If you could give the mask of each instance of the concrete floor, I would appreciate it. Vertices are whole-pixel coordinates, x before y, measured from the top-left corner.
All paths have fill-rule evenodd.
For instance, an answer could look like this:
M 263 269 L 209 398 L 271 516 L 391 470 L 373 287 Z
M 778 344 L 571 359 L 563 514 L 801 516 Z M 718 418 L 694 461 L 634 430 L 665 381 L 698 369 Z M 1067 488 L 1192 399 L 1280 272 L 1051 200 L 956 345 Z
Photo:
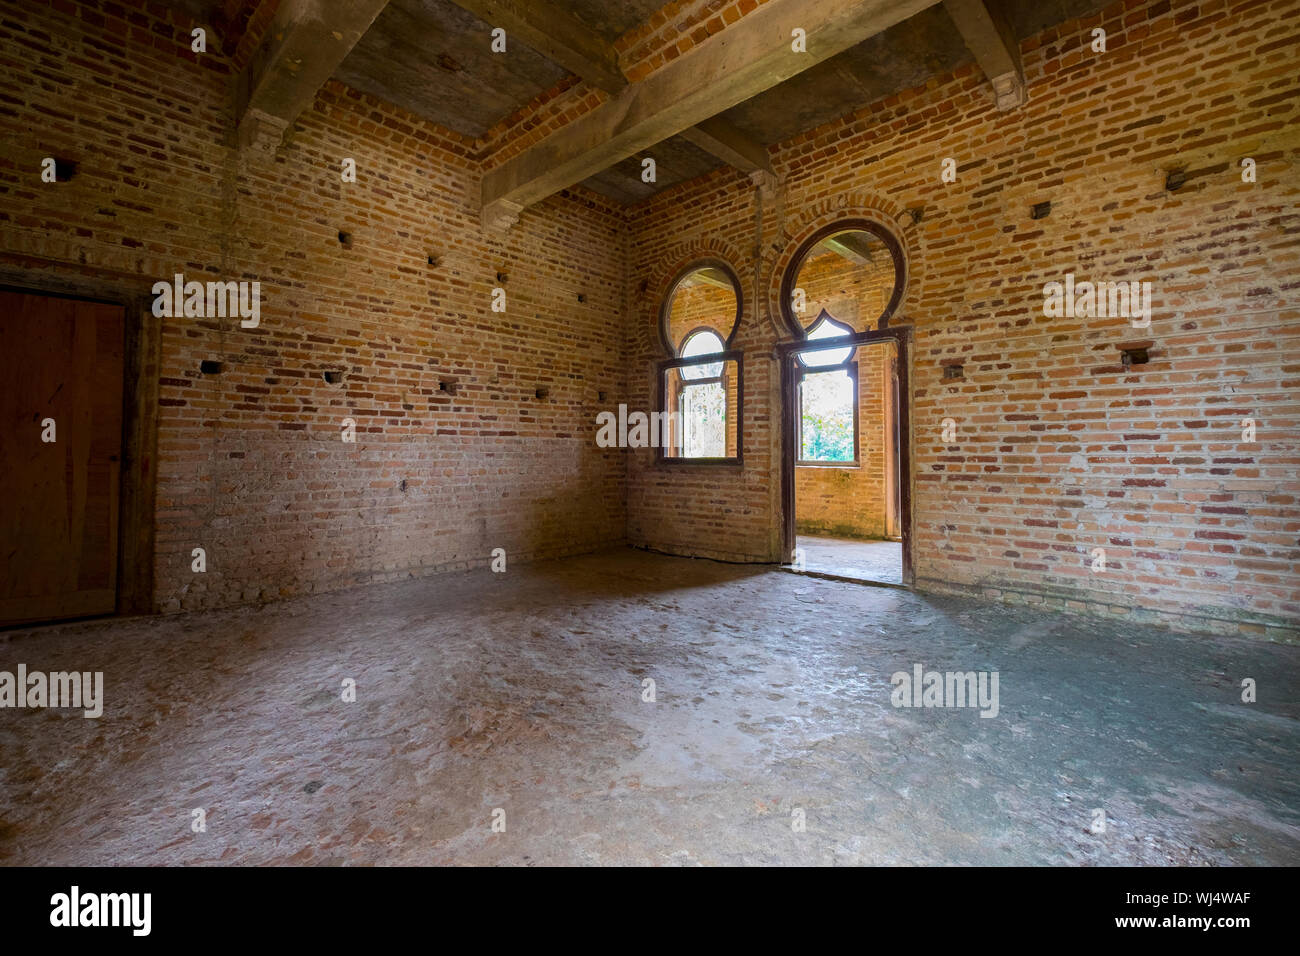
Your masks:
M 0 635 L 0 669 L 103 670 L 107 706 L 99 721 L 56 710 L 0 710 L 0 863 L 7 864 L 1007 864 L 1300 864 L 1299 646 L 1171 634 L 1155 629 L 802 577 L 778 571 L 619 550 L 535 566 L 435 577 L 226 612 L 64 625 Z M 968 709 L 895 709 L 890 675 L 918 664 L 941 670 L 998 670 L 1001 713 L 989 720 Z M 1259 703 L 1240 702 L 1242 677 L 1258 680 Z M 206 810 L 207 832 L 190 832 L 194 808 Z M 340 701 L 344 678 L 357 681 L 357 702 Z M 1091 834 L 1095 807 L 1106 810 L 1106 833 Z M 505 809 L 506 832 L 491 833 L 493 808 Z M 644 678 L 656 681 L 656 703 L 641 701 Z M 805 812 L 806 831 L 791 829 L 795 808 Z
M 871 541 L 799 534 L 796 539 L 796 547 L 803 550 L 804 570 L 875 582 L 897 584 L 902 584 L 902 546 L 900 542 L 883 540 Z

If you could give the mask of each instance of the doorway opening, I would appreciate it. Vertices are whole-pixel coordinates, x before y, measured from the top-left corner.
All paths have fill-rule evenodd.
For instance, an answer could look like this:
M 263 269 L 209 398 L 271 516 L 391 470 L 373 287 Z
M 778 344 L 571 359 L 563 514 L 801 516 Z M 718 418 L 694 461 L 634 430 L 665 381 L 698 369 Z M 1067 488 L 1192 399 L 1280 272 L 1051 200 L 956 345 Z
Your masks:
M 791 454 L 785 468 L 792 473 L 793 500 L 787 504 L 791 538 L 789 567 L 794 570 L 878 584 L 902 586 L 910 582 L 904 568 L 905 532 L 902 497 L 898 367 L 900 341 L 890 337 L 836 348 L 791 351 L 789 358 L 788 420 L 792 428 Z M 810 329 L 808 340 L 825 340 L 842 331 L 829 322 L 819 322 Z
M 889 324 L 902 299 L 906 276 L 905 259 L 896 235 L 871 219 L 847 219 L 824 226 L 799 245 L 782 276 L 780 305 L 791 339 L 778 345 L 782 378 L 782 549 L 789 569 L 889 586 L 912 585 L 908 372 L 909 326 Z
M 899 518 L 896 375 L 897 346 L 892 339 L 849 348 L 795 353 L 795 541 L 793 563 L 796 568 L 878 583 L 903 585 L 901 523 Z M 808 338 L 823 338 L 815 326 Z

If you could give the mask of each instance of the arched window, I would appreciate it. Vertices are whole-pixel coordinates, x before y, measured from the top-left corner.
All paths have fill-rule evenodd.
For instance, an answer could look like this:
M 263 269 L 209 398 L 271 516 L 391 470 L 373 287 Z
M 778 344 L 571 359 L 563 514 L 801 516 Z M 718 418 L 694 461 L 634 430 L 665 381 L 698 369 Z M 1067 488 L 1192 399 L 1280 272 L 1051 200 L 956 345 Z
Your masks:
M 821 367 L 842 365 L 851 359 L 855 350 L 851 347 L 828 349 L 798 353 L 798 360 L 804 367 Z M 852 327 L 837 321 L 823 310 L 815 321 L 809 326 L 805 336 L 807 340 L 814 341 L 850 335 L 855 331 Z
M 703 462 L 740 462 L 741 373 L 739 353 L 727 351 L 738 325 L 741 308 L 740 282 L 727 264 L 706 259 L 687 268 L 673 282 L 660 311 L 660 332 L 666 348 L 673 357 L 660 365 L 660 459 Z
M 660 331 L 665 350 L 674 357 L 681 357 L 681 348 L 692 333 L 706 328 L 712 330 L 725 348 L 734 337 L 742 310 L 741 281 L 725 262 L 710 259 L 697 262 L 682 270 L 672 282 L 660 310 Z
M 902 299 L 905 275 L 903 251 L 896 237 L 882 226 L 865 218 L 839 222 L 818 231 L 800 245 L 782 277 L 780 309 L 793 337 L 807 343 L 885 328 Z M 795 417 L 797 464 L 849 466 L 859 464 L 861 417 L 857 350 L 853 346 L 796 352 L 795 372 L 797 384 Z M 877 422 L 867 423 L 874 433 Z
M 725 345 L 717 333 L 709 329 L 701 329 L 688 334 L 684 340 L 678 354 L 683 358 L 692 358 L 718 354 L 725 350 Z M 683 367 L 682 374 L 684 378 L 695 379 L 720 376 L 722 371 L 722 362 Z
M 895 237 L 881 226 L 868 220 L 849 220 L 821 229 L 800 246 L 782 278 L 781 311 L 792 334 L 797 338 L 807 338 L 825 315 L 854 332 L 864 332 L 885 327 L 901 301 L 904 289 L 905 267 L 901 246 Z

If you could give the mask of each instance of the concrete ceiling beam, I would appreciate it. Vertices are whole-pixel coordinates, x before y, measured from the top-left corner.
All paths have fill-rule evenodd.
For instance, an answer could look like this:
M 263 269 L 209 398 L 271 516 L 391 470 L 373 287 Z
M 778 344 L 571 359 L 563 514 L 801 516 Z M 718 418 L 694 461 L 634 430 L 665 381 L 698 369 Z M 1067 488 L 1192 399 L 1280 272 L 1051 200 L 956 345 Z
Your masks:
M 279 144 L 283 132 L 310 106 L 316 95 L 387 4 L 387 0 L 285 0 L 278 7 L 263 40 L 239 78 L 237 90 L 238 137 L 240 145 L 272 150 Z
M 691 273 L 689 279 L 692 281 L 733 292 L 735 288 L 731 278 L 719 269 L 704 268 Z
M 629 85 L 606 102 L 485 175 L 481 198 L 485 214 L 507 202 L 524 208 L 713 117 L 932 5 L 938 0 L 772 0 L 639 82 Z M 791 44 L 794 30 L 803 30 L 805 52 L 795 52 Z
M 832 238 L 824 239 L 823 244 L 829 249 L 857 264 L 874 264 L 874 256 L 869 242 L 853 233 L 844 233 Z
M 774 174 L 768 150 L 760 143 L 756 142 L 723 118 L 715 116 L 683 131 L 682 137 L 717 158 L 746 173 L 763 172 Z
M 526 45 L 590 84 L 611 94 L 616 94 L 629 84 L 619 65 L 616 53 L 564 8 L 546 0 L 452 0 L 456 4 L 490 25 L 503 28 L 508 37 L 517 37 Z M 721 118 L 716 117 L 681 134 L 696 146 L 744 172 L 772 171 L 767 149 Z
M 1005 18 L 983 0 L 944 0 L 944 8 L 957 27 L 966 45 L 993 87 L 998 109 L 1005 111 L 1017 108 L 1026 101 L 1026 91 L 1017 38 Z

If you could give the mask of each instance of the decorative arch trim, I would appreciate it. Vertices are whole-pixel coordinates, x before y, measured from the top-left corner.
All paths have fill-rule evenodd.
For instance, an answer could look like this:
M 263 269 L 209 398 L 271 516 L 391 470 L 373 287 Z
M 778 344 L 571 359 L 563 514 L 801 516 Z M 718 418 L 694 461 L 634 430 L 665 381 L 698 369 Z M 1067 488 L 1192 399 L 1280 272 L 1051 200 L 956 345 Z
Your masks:
M 740 251 L 727 243 L 711 237 L 678 243 L 669 247 L 654 260 L 642 294 L 642 320 L 637 327 L 647 335 L 642 340 L 643 344 L 657 343 L 657 348 L 667 355 L 674 356 L 673 343 L 665 341 L 663 317 L 663 308 L 670 292 L 680 278 L 703 261 L 710 260 L 724 264 L 742 291 L 745 287 L 747 273 L 742 268 L 748 261 Z M 727 343 L 732 342 L 745 320 L 745 312 L 754 296 L 739 295 L 738 299 L 737 320 Z
M 896 284 L 891 304 L 886 310 L 887 319 L 898 324 L 906 312 L 906 306 L 916 300 L 917 283 L 912 280 L 918 239 L 915 221 L 900 204 L 868 193 L 844 195 L 813 204 L 802 211 L 793 228 L 784 229 L 786 239 L 772 259 L 767 284 L 767 308 L 781 341 L 797 341 L 803 337 L 802 325 L 792 320 L 786 276 L 793 277 L 792 266 L 804 257 L 809 249 L 827 235 L 845 228 L 865 227 L 886 239 L 897 263 L 901 262 L 901 278 L 896 274 Z
M 691 275 L 703 269 L 712 269 L 723 273 L 730 281 L 735 299 L 735 311 L 728 330 L 715 330 L 723 340 L 724 350 L 730 347 L 740 327 L 744 309 L 745 299 L 740 278 L 730 263 L 720 258 L 707 257 L 693 259 L 677 270 L 659 298 L 658 319 L 659 340 L 664 351 L 671 357 L 677 357 L 676 345 L 672 340 L 669 330 L 673 301 L 679 285 Z

